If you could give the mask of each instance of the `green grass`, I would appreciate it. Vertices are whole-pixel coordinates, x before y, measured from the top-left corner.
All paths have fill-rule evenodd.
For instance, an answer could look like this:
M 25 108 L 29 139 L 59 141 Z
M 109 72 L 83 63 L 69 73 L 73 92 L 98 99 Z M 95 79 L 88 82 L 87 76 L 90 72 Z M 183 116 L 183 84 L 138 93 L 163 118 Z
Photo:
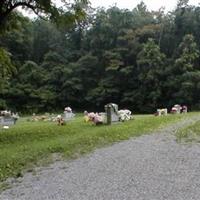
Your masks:
M 197 121 L 197 122 L 178 131 L 176 135 L 177 137 L 177 141 L 180 142 L 200 142 L 200 121 Z
M 75 158 L 83 154 L 90 152 L 96 148 L 111 144 L 119 141 L 126 140 L 132 137 L 138 136 L 152 132 L 154 130 L 183 118 L 189 117 L 195 114 L 189 114 L 187 115 L 171 115 L 164 117 L 156 117 L 148 115 L 141 116 L 136 116 L 134 120 L 124 123 L 120 123 L 110 126 L 103 125 L 101 126 L 95 126 L 89 123 L 85 123 L 80 115 L 74 120 L 70 122 L 65 126 L 58 126 L 52 122 L 28 122 L 24 119 L 22 119 L 14 126 L 7 130 L 0 130 L 0 181 L 4 181 L 9 177 L 15 177 L 22 176 L 22 172 L 25 170 L 32 170 L 35 165 L 51 162 L 52 155 L 59 154 L 66 158 Z

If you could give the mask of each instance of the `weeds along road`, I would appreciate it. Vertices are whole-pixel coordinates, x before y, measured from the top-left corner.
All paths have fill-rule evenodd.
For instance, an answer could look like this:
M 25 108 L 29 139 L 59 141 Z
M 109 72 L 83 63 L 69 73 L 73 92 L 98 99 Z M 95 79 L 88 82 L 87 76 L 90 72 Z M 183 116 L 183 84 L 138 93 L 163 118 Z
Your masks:
M 7 190 L 0 194 L 0 200 L 165 200 L 199 200 L 200 194 L 200 145 L 196 144 L 178 144 L 174 135 L 175 131 L 200 119 L 196 116 L 169 126 L 150 135 L 147 135 L 116 144 L 112 146 L 96 150 L 95 152 L 79 159 L 72 161 L 60 161 L 55 163 L 48 167 L 38 169 L 36 174 L 27 173 L 24 177 L 19 179 L 13 183 L 12 188 Z

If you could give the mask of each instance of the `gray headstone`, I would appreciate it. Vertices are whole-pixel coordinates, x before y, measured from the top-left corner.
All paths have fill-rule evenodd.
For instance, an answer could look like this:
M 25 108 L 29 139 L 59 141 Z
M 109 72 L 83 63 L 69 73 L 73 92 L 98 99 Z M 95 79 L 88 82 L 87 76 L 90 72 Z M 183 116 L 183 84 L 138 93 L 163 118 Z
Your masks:
M 69 121 L 73 119 L 75 115 L 74 113 L 70 112 L 64 112 L 64 119 L 65 121 Z
M 107 119 L 107 124 L 110 124 L 114 122 L 119 122 L 118 107 L 118 105 L 116 104 L 111 103 L 106 105 L 105 104 L 105 108 Z
M 0 117 L 0 125 L 5 126 L 10 126 L 15 124 L 15 119 L 11 117 Z

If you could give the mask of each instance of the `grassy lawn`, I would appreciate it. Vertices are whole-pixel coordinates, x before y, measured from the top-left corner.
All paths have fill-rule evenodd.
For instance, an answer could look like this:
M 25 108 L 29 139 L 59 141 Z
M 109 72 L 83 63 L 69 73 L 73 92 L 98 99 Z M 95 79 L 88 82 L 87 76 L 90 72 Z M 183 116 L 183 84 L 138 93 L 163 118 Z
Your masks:
M 20 119 L 16 126 L 14 126 L 7 130 L 0 130 L 0 181 L 2 181 L 9 177 L 14 176 L 14 177 L 21 176 L 23 170 L 33 169 L 35 165 L 42 164 L 46 162 L 51 162 L 52 154 L 53 153 L 60 153 L 65 158 L 75 158 L 85 153 L 90 152 L 96 148 L 100 147 L 120 141 L 129 139 L 128 138 L 150 133 L 154 130 L 169 124 L 196 114 L 197 113 L 192 113 L 185 115 L 171 115 L 164 117 L 156 117 L 148 115 L 137 115 L 134 120 L 124 123 L 120 123 L 110 126 L 103 125 L 101 126 L 95 126 L 89 123 L 85 123 L 80 115 L 74 120 L 70 122 L 65 126 L 58 126 L 52 122 L 29 122 L 25 120 L 25 118 Z
M 191 125 L 186 127 L 186 128 L 179 130 L 176 135 L 177 137 L 177 141 L 182 142 L 182 141 L 185 142 L 191 142 L 195 141 L 196 142 L 200 142 L 200 121 L 197 121 L 197 122 Z

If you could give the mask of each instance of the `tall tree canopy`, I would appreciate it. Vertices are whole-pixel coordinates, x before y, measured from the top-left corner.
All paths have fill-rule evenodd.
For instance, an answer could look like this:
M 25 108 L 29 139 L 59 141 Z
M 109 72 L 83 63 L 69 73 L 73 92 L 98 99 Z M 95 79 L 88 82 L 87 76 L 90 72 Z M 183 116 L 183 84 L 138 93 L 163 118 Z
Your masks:
M 67 0 L 63 0 L 59 2 L 63 4 L 59 8 L 56 4 L 56 1 L 48 0 L 1 0 L 0 3 L 0 26 L 2 26 L 13 12 L 16 8 L 20 7 L 24 9 L 29 9 L 39 16 L 47 17 L 48 18 L 52 20 L 57 21 L 59 17 L 65 17 L 65 21 L 69 21 L 73 22 L 77 19 L 81 17 L 84 13 L 82 8 L 88 3 L 88 0 L 77 0 L 73 2 L 75 3 L 69 3 L 71 2 Z
M 0 35 L 0 64 L 1 68 L 0 76 L 6 78 L 1 85 L 0 96 L 0 107 L 26 112 L 37 112 L 58 110 L 69 104 L 75 109 L 97 109 L 102 110 L 104 105 L 110 102 L 117 103 L 122 107 L 131 109 L 135 112 L 144 112 L 149 113 L 153 112 L 159 107 L 165 107 L 169 108 L 175 104 L 186 104 L 192 109 L 200 109 L 200 59 L 199 55 L 200 43 L 200 6 L 189 6 L 188 0 L 180 0 L 175 10 L 167 14 L 162 9 L 155 11 L 149 11 L 143 1 L 132 10 L 120 9 L 115 6 L 108 9 L 87 10 L 87 17 L 80 21 L 76 20 L 70 27 L 66 27 L 64 23 L 67 15 L 71 21 L 70 9 L 62 9 L 55 12 L 61 12 L 60 22 L 63 28 L 58 27 L 51 19 L 51 13 L 46 12 L 47 20 L 39 19 L 31 20 L 18 13 L 14 21 L 17 28 L 6 31 L 4 35 Z M 14 66 L 15 74 L 10 80 L 9 75 Z M 28 1 L 37 3 L 44 2 L 49 3 L 54 7 L 49 1 Z M 46 11 L 38 10 L 41 15 Z
M 0 89 L 2 85 L 4 80 L 7 79 L 8 79 L 8 78 L 12 73 L 13 67 L 10 57 L 9 53 L 4 49 L 2 48 L 0 48 L 0 62 L 1 60 L 0 65 Z

